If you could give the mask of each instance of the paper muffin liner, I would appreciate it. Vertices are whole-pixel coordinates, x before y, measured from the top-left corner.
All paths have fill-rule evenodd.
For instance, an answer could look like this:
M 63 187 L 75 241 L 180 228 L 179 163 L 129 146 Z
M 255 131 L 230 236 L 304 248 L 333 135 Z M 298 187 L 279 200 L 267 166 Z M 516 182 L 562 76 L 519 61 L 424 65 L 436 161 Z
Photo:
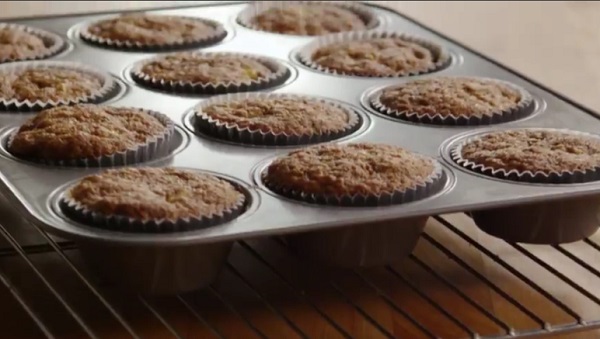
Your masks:
M 87 158 L 63 160 L 54 160 L 42 159 L 18 155 L 11 152 L 11 144 L 18 130 L 10 134 L 6 142 L 6 149 L 17 158 L 32 162 L 50 166 L 63 167 L 113 167 L 130 165 L 148 161 L 167 156 L 171 153 L 174 148 L 173 141 L 173 136 L 175 132 L 174 122 L 167 116 L 158 112 L 141 109 L 138 110 L 146 113 L 155 118 L 166 127 L 164 132 L 147 141 L 145 144 L 141 144 L 126 150 L 110 155 L 101 156 L 93 158 Z
M 488 115 L 486 114 L 480 117 L 464 115 L 460 116 L 444 116 L 440 114 L 420 114 L 413 112 L 403 111 L 399 111 L 386 106 L 380 101 L 382 93 L 386 90 L 401 87 L 407 84 L 392 85 L 381 89 L 376 92 L 369 98 L 369 102 L 372 108 L 381 113 L 394 118 L 411 122 L 418 123 L 438 125 L 472 126 L 498 124 L 518 120 L 528 116 L 535 110 L 535 102 L 530 94 L 526 90 L 521 87 L 508 82 L 495 79 L 470 77 L 473 79 L 477 79 L 495 83 L 500 85 L 509 87 L 520 94 L 521 99 L 515 106 L 508 109 L 495 111 Z M 459 77 L 463 79 L 469 77 Z
M 362 120 L 360 116 L 353 110 L 338 103 L 329 100 L 302 95 L 288 94 L 264 93 L 238 93 L 215 97 L 202 102 L 195 109 L 193 121 L 194 127 L 202 133 L 224 140 L 245 144 L 272 146 L 279 146 L 312 144 L 330 141 L 344 137 L 356 131 L 361 126 Z M 224 122 L 213 118 L 203 112 L 202 109 L 215 104 L 244 100 L 249 98 L 262 99 L 304 99 L 322 103 L 334 106 L 343 110 L 348 114 L 349 118 L 348 124 L 343 129 L 333 132 L 317 134 L 288 134 L 283 132 L 265 131 L 258 128 L 244 127 L 239 127 L 235 122 Z
M 412 187 L 402 190 L 398 190 L 391 192 L 383 192 L 379 194 L 367 195 L 358 194 L 353 196 L 347 195 L 335 196 L 337 195 L 312 194 L 296 190 L 289 189 L 284 186 L 269 181 L 267 173 L 267 169 L 261 174 L 261 178 L 266 187 L 278 195 L 295 200 L 313 204 L 324 205 L 350 207 L 373 207 L 395 205 L 403 204 L 420 200 L 427 198 L 443 190 L 446 184 L 447 177 L 442 167 L 439 162 L 432 158 L 427 158 L 434 163 L 434 170 L 426 180 Z
M 365 24 L 367 29 L 372 29 L 378 26 L 380 22 L 377 16 L 368 8 L 360 3 L 346 2 L 324 1 L 256 1 L 246 7 L 237 17 L 237 22 L 241 25 L 247 28 L 264 32 L 264 31 L 252 23 L 253 18 L 266 10 L 273 8 L 285 8 L 286 6 L 301 5 L 321 5 L 325 4 L 334 6 L 351 11 L 360 17 Z M 281 34 L 274 32 L 268 32 L 275 34 Z
M 400 32 L 392 31 L 354 31 L 352 32 L 340 33 L 323 36 L 306 45 L 298 51 L 297 56 L 298 60 L 303 64 L 315 70 L 326 73 L 335 75 L 361 77 L 374 78 L 383 78 L 402 77 L 419 75 L 431 73 L 441 70 L 451 64 L 452 58 L 445 48 L 438 44 L 422 38 Z M 382 38 L 398 38 L 410 42 L 416 43 L 429 50 L 433 55 L 437 57 L 437 61 L 426 70 L 422 71 L 412 71 L 400 72 L 393 75 L 379 76 L 360 76 L 342 72 L 322 66 L 312 60 L 312 55 L 319 49 L 333 44 L 345 42 L 377 39 Z
M 21 61 L 38 60 L 47 59 L 56 55 L 64 51 L 68 45 L 59 35 L 43 30 L 24 25 L 5 23 L 0 23 L 0 30 L 5 29 L 18 30 L 26 32 L 36 36 L 42 39 L 47 48 L 43 53 L 22 58 L 0 58 L 0 64 Z
M 238 187 L 231 183 L 242 193 L 241 197 L 232 208 L 223 210 L 220 214 L 216 214 L 171 220 L 166 219 L 158 220 L 142 220 L 119 215 L 107 215 L 92 211 L 69 196 L 68 190 L 59 201 L 59 206 L 62 212 L 68 217 L 75 221 L 91 226 L 114 231 L 140 233 L 169 233 L 189 231 L 210 227 L 225 223 L 235 219 L 245 211 L 247 199 L 245 195 Z
M 222 94 L 240 92 L 254 91 L 277 86 L 283 84 L 291 75 L 290 71 L 285 65 L 274 59 L 255 55 L 231 52 L 192 52 L 195 54 L 210 56 L 217 58 L 221 56 L 234 56 L 252 59 L 261 63 L 274 72 L 268 76 L 256 80 L 222 83 L 217 82 L 213 83 L 194 83 L 186 81 L 171 81 L 153 77 L 153 76 L 142 71 L 142 67 L 147 64 L 165 57 L 165 55 L 140 61 L 133 66 L 131 73 L 133 80 L 143 86 L 167 92 L 185 94 Z
M 576 171 L 546 172 L 536 171 L 538 172 L 500 169 L 495 169 L 491 167 L 476 163 L 462 157 L 462 148 L 469 143 L 475 141 L 488 134 L 496 132 L 511 131 L 509 130 L 498 130 L 496 131 L 483 133 L 466 139 L 451 149 L 450 154 L 453 161 L 462 167 L 479 174 L 500 179 L 520 182 L 546 184 L 569 184 L 582 183 L 600 180 L 600 167 L 591 168 L 584 171 Z M 526 128 L 521 130 L 558 132 L 580 137 L 600 139 L 600 136 L 587 133 L 564 129 L 538 128 Z
M 116 40 L 105 38 L 95 35 L 88 30 L 91 26 L 98 23 L 103 20 L 93 22 L 83 27 L 79 33 L 80 38 L 86 42 L 100 47 L 125 51 L 148 52 L 170 51 L 206 47 L 217 43 L 221 41 L 227 36 L 227 32 L 223 26 L 217 21 L 207 19 L 181 16 L 176 17 L 194 20 L 204 23 L 214 28 L 214 32 L 201 36 L 189 41 L 180 41 L 172 43 L 162 44 L 148 44 L 127 40 Z
M 33 61 L 31 62 L 21 62 L 13 64 L 0 65 L 0 77 L 5 73 L 9 73 L 23 71 L 29 69 L 49 69 L 56 68 L 73 70 L 93 75 L 102 81 L 103 85 L 99 90 L 89 95 L 71 99 L 52 100 L 46 101 L 38 100 L 34 101 L 0 97 L 0 110 L 7 111 L 37 111 L 58 106 L 88 103 L 98 103 L 110 99 L 119 92 L 120 88 L 117 82 L 107 73 L 85 65 L 80 63 L 60 61 Z

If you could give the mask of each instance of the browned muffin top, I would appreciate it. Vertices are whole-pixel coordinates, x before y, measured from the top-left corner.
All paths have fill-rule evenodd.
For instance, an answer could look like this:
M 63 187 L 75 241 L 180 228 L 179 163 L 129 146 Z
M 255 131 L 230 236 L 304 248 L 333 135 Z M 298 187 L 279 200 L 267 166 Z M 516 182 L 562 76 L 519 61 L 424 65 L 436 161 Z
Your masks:
M 553 172 L 584 170 L 600 166 L 600 140 L 588 137 L 578 136 L 557 131 L 529 130 L 513 130 L 490 133 L 467 143 L 462 149 L 462 157 L 474 163 L 497 169 L 538 172 L 548 173 Z
M 408 151 L 399 147 L 377 144 L 355 143 L 357 144 L 315 146 L 292 152 L 288 155 L 275 160 L 268 168 L 266 174 L 267 181 L 277 186 L 310 194 L 345 196 L 358 194 L 365 195 L 377 195 L 382 193 L 408 189 L 425 182 L 434 172 L 434 164 L 432 160 Z
M 93 74 L 77 70 L 58 67 L 46 67 L 42 68 L 30 68 L 16 71 L 0 72 L 0 98 L 7 100 L 16 99 L 20 101 L 43 101 L 74 100 L 88 97 L 102 89 L 104 80 Z
M 351 11 L 334 5 L 320 4 L 297 4 L 295 5 L 284 5 L 280 7 L 272 7 L 262 12 L 251 19 L 250 23 L 258 29 L 265 31 L 283 34 L 314 36 L 340 32 L 365 29 L 366 26 L 364 22 L 358 15 Z
M 231 123 L 241 128 L 248 128 L 265 132 L 293 134 L 297 135 L 304 134 L 319 134 L 340 131 L 347 127 L 350 120 L 349 113 L 342 109 L 331 104 L 303 98 L 246 98 L 246 99 L 215 104 L 203 108 L 202 112 L 216 120 L 225 123 Z
M 418 43 L 399 38 L 377 38 L 375 39 L 350 41 L 334 43 L 317 49 L 311 56 L 313 62 L 323 67 L 341 74 L 372 77 L 396 76 L 414 72 L 424 72 L 434 67 L 439 58 L 432 51 Z
M 485 115 L 490 115 L 515 108 L 523 98 L 521 94 L 517 89 L 501 83 L 484 79 L 440 77 L 413 81 L 384 90 L 380 98 L 381 103 L 388 108 L 400 112 L 433 115 L 460 117 L 461 116 L 472 117 L 481 117 Z
M 241 207 L 245 196 L 229 183 L 213 176 L 189 171 L 171 168 L 123 168 L 104 171 L 99 174 L 86 177 L 68 191 L 68 196 L 89 210 L 106 215 L 118 215 L 144 221 L 165 219 L 174 221 L 179 219 L 208 217 Z
M 88 32 L 95 36 L 115 41 L 126 42 L 131 42 L 145 44 L 169 44 L 196 41 L 212 34 L 217 30 L 212 25 L 200 20 L 186 17 L 165 15 L 156 15 L 140 14 L 134 14 L 124 15 L 116 18 L 100 21 L 88 27 Z
M 4 27 L 0 29 L 0 61 L 12 59 L 14 60 L 25 59 L 39 56 L 47 52 L 48 48 L 45 44 L 42 38 L 25 30 L 12 27 Z
M 9 151 L 14 154 L 33 158 L 51 160 L 63 160 L 89 158 L 114 154 L 145 143 L 156 137 L 165 134 L 167 127 L 161 122 L 141 109 L 133 108 L 118 108 L 106 106 L 86 105 L 62 106 L 44 110 L 23 124 L 13 138 L 9 146 Z
M 267 77 L 274 73 L 266 65 L 254 59 L 242 56 L 234 55 L 187 53 L 178 53 L 165 56 L 161 58 L 155 59 L 143 65 L 141 71 L 152 78 L 168 81 L 180 81 L 194 83 L 218 83 L 247 82 Z

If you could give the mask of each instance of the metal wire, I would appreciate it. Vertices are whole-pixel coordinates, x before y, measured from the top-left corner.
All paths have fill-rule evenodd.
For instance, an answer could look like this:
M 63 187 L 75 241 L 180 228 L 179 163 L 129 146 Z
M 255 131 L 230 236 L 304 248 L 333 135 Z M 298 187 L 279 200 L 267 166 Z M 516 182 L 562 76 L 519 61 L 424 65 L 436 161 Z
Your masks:
M 496 338 L 535 337 L 549 334 L 565 333 L 600 328 L 600 319 L 583 320 L 580 314 L 537 284 L 529 277 L 512 266 L 489 249 L 482 246 L 473 238 L 445 218 L 435 217 L 439 224 L 435 227 L 443 227 L 464 244 L 484 256 L 485 260 L 495 263 L 545 298 L 550 303 L 575 320 L 571 323 L 550 323 L 519 300 L 490 280 L 428 232 L 423 235 L 423 240 L 444 255 L 447 259 L 456 263 L 481 284 L 492 290 L 541 327 L 518 331 L 510 321 L 498 317 L 493 309 L 488 309 L 464 293 L 459 286 L 447 279 L 417 254 L 411 254 L 408 258 L 420 268 L 470 305 L 484 317 L 492 321 L 502 331 L 486 338 Z M 42 231 L 38 229 L 46 243 L 26 246 L 21 246 L 16 239 L 7 229 L 0 225 L 0 233 L 12 247 L 0 249 L 0 257 L 20 257 L 42 282 L 88 336 L 94 338 L 95 334 L 88 325 L 89 320 L 77 313 L 66 297 L 57 291 L 28 256 L 35 253 L 55 253 L 68 268 L 74 272 L 88 290 L 92 292 L 115 319 L 131 336 L 139 337 L 116 306 L 111 304 L 91 282 L 90 278 L 76 267 L 64 253 L 65 250 L 76 250 L 76 246 L 68 242 L 57 242 Z M 287 279 L 264 253 L 260 253 L 247 242 L 241 242 L 242 254 L 254 257 L 260 265 L 264 265 L 286 288 L 287 292 L 301 302 L 305 303 L 344 338 L 352 338 L 355 334 L 345 329 L 320 308 L 311 295 L 306 295 L 298 284 Z M 403 308 L 365 273 L 354 271 L 353 273 L 364 286 L 387 305 L 400 317 L 411 324 L 425 336 L 432 338 L 439 337 L 435 328 L 428 328 L 418 317 Z M 440 305 L 407 275 L 391 267 L 386 270 L 442 315 L 472 338 L 484 337 L 470 326 L 459 319 L 454 311 Z M 239 270 L 231 264 L 226 265 L 233 278 L 241 281 L 255 298 L 259 299 L 271 316 L 281 319 L 288 328 L 302 338 L 309 337 L 303 329 L 269 301 L 263 293 Z M 569 286 L 600 307 L 600 298 L 560 271 L 546 263 L 533 252 L 518 244 L 509 244 L 515 251 Z M 374 316 L 364 309 L 354 296 L 347 293 L 335 279 L 322 282 L 330 286 L 338 297 L 383 336 L 391 338 L 396 336 Z M 0 280 L 44 335 L 50 338 L 55 337 L 40 315 L 27 302 L 27 298 L 13 286 L 9 276 L 0 270 Z M 268 337 L 230 301 L 227 292 L 221 293 L 211 287 L 207 291 L 213 294 L 217 301 L 233 314 L 243 320 L 243 324 L 257 336 L 264 339 Z M 218 338 L 226 337 L 220 329 L 197 312 L 184 296 L 176 296 L 177 301 L 184 305 L 184 310 Z M 172 336 L 177 338 L 186 336 L 162 315 L 164 311 L 153 305 L 152 301 L 144 297 L 139 297 L 140 302 L 152 313 Z M 600 278 L 600 271 L 562 246 L 552 246 L 553 249 L 584 269 L 595 277 Z M 600 245 L 589 238 L 578 244 L 600 252 Z M 288 251 L 282 241 L 275 241 L 283 250 Z

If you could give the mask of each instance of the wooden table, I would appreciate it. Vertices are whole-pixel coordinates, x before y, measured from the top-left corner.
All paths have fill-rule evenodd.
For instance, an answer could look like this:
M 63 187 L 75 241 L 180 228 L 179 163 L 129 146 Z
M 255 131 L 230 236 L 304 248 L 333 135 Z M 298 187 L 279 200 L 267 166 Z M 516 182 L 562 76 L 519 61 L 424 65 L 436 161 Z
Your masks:
M 315 275 L 315 268 L 291 255 L 279 241 L 273 239 L 246 242 L 234 249 L 227 269 L 217 284 L 209 290 L 174 298 L 146 299 L 122 295 L 100 281 L 92 281 L 98 290 L 135 331 L 144 337 L 159 338 L 170 337 L 174 332 L 185 338 L 214 337 L 216 333 L 225 337 L 242 338 L 265 336 L 277 338 L 310 337 L 326 338 L 343 337 L 345 333 L 362 338 L 379 338 L 389 334 L 400 337 L 423 337 L 423 332 L 407 319 L 414 317 L 436 334 L 445 337 L 464 337 L 467 333 L 450 317 L 441 313 L 427 298 L 456 315 L 457 320 L 484 333 L 493 333 L 497 325 L 459 294 L 467 296 L 502 320 L 520 329 L 531 328 L 533 320 L 497 290 L 507 291 L 513 298 L 550 322 L 570 321 L 567 314 L 474 246 L 480 244 L 496 258 L 526 275 L 534 282 L 588 319 L 600 319 L 600 307 L 558 280 L 538 263 L 524 257 L 523 251 L 555 268 L 596 296 L 600 296 L 600 279 L 574 263 L 564 252 L 586 259 L 596 270 L 600 270 L 600 253 L 592 247 L 600 241 L 596 236 L 591 243 L 567 245 L 560 249 L 544 246 L 514 247 L 479 232 L 466 215 L 456 214 L 432 220 L 413 257 L 403 264 L 387 268 L 352 272 L 333 272 L 324 270 Z M 597 111 L 600 106 L 600 2 L 396 2 L 374 1 L 398 10 L 500 61 Z M 95 334 L 101 337 L 127 337 L 127 332 L 63 260 L 47 246 L 30 249 L 29 259 Z M 54 335 L 72 338 L 85 337 L 85 332 L 16 252 L 0 252 L 0 271 L 15 286 L 19 294 Z M 0 18 L 120 9 L 171 6 L 185 1 L 135 2 L 22 2 L 0 2 Z M 0 287 L 0 336 L 20 338 L 37 337 L 42 333 L 6 287 Z M 4 204 L 0 204 L 0 222 L 15 234 L 24 230 L 37 234 Z M 85 273 L 76 249 L 65 243 L 64 255 L 72 260 L 73 265 Z M 566 335 L 563 338 L 600 338 L 600 331 Z M 453 254 L 460 258 L 463 266 L 451 258 Z M 449 221 L 457 230 L 441 225 Z M 436 246 L 441 243 L 450 254 Z M 485 283 L 485 279 L 493 283 L 496 289 Z M 38 234 L 41 244 L 47 241 Z M 470 274 L 465 265 L 474 269 Z

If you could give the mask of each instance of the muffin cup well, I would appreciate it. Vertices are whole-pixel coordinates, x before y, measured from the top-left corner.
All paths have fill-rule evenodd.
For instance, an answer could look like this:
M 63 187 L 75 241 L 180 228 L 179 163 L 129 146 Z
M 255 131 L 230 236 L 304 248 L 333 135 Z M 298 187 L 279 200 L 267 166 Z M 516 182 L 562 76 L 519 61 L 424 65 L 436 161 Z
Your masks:
M 379 18 L 370 9 L 363 5 L 358 3 L 346 2 L 322 1 L 276 1 L 272 2 L 268 1 L 258 1 L 249 5 L 238 15 L 237 22 L 244 27 L 259 31 L 264 31 L 252 23 L 252 19 L 257 15 L 271 8 L 285 8 L 285 6 L 302 5 L 315 5 L 324 4 L 336 6 L 343 9 L 349 10 L 359 16 L 365 24 L 367 29 L 373 29 L 379 25 Z M 280 34 L 275 32 L 268 32 L 274 34 Z
M 44 44 L 47 48 L 47 50 L 39 54 L 21 58 L 0 58 L 0 64 L 19 61 L 38 60 L 50 58 L 64 51 L 67 47 L 66 43 L 59 35 L 43 30 L 23 25 L 6 23 L 0 23 L 0 30 L 5 29 L 18 30 L 26 32 L 36 36 L 43 40 Z
M 598 216 L 600 209 L 600 196 L 588 196 L 579 198 L 534 203 L 475 211 L 471 212 L 476 225 L 486 233 L 510 242 L 517 242 L 537 244 L 555 244 L 571 242 L 581 240 L 595 233 L 599 227 Z M 479 135 L 466 139 L 451 150 L 451 156 L 454 161 L 461 166 L 476 173 L 503 180 L 539 184 L 561 184 L 565 185 L 589 182 L 600 180 L 600 168 L 596 168 L 585 171 L 567 171 L 550 173 L 496 169 L 472 162 L 462 157 L 462 147 L 485 134 L 481 132 Z M 527 130 L 550 130 L 585 137 L 600 138 L 591 134 L 569 130 L 531 128 Z
M 128 41 L 116 40 L 105 38 L 95 35 L 89 31 L 89 27 L 99 22 L 97 21 L 83 27 L 79 33 L 80 38 L 86 42 L 100 47 L 125 51 L 144 52 L 152 52 L 169 51 L 187 49 L 206 47 L 218 43 L 227 36 L 227 32 L 221 24 L 215 21 L 207 19 L 190 17 L 182 17 L 182 18 L 194 20 L 207 24 L 215 28 L 214 32 L 201 36 L 195 37 L 195 39 L 190 41 L 181 41 L 165 44 L 147 44 L 134 41 Z
M 107 73 L 98 70 L 80 63 L 60 61 L 35 61 L 31 62 L 21 62 L 13 64 L 8 64 L 0 65 L 0 75 L 5 72 L 17 72 L 29 69 L 48 69 L 55 68 L 73 70 L 93 75 L 102 81 L 102 87 L 97 91 L 87 96 L 84 96 L 73 99 L 61 100 L 52 100 L 46 101 L 38 100 L 34 101 L 0 97 L 0 110 L 7 111 L 37 111 L 52 107 L 85 103 L 98 103 L 108 99 L 116 94 L 119 90 L 119 86 L 115 80 Z
M 94 158 L 87 158 L 67 160 L 60 161 L 40 159 L 32 157 L 24 157 L 16 154 L 12 154 L 17 158 L 50 166 L 65 167 L 110 167 L 130 165 L 153 160 L 162 157 L 168 156 L 174 150 L 173 140 L 173 136 L 175 132 L 175 126 L 173 121 L 167 116 L 161 113 L 139 109 L 142 111 L 154 117 L 166 127 L 164 133 L 156 136 L 144 144 L 138 145 L 134 147 L 111 155 L 102 156 Z M 16 131 L 8 137 L 6 148 L 9 152 L 12 141 L 17 131 Z
M 578 241 L 593 235 L 598 229 L 600 225 L 598 218 L 600 211 L 600 195 L 585 197 L 504 207 L 470 212 L 477 226 L 483 231 L 495 237 L 511 242 L 515 242 L 535 244 L 558 244 Z
M 413 217 L 415 218 L 398 219 L 347 226 L 342 228 L 320 231 L 315 231 L 285 236 L 287 243 L 301 256 L 329 266 L 347 267 L 368 267 L 385 265 L 401 260 L 413 251 L 424 228 L 428 217 Z M 433 160 L 435 165 L 434 171 L 423 184 L 401 191 L 370 196 L 321 196 L 292 191 L 274 185 L 268 181 L 263 173 L 262 179 L 267 188 L 284 197 L 314 204 L 355 207 L 382 206 L 407 203 L 427 198 L 443 190 L 447 182 L 447 178 L 441 166 L 437 161 Z
M 59 202 L 59 207 L 65 215 L 74 220 L 87 225 L 104 229 L 122 232 L 139 233 L 169 233 L 190 231 L 214 226 L 228 222 L 242 214 L 245 210 L 247 200 L 245 194 L 239 190 L 242 195 L 235 205 L 228 209 L 226 209 L 219 214 L 215 214 L 207 216 L 200 216 L 174 220 L 163 219 L 161 220 L 141 220 L 119 215 L 107 215 L 92 211 L 70 197 L 67 190 Z
M 312 42 L 301 48 L 297 55 L 298 60 L 304 65 L 321 72 L 334 75 L 349 76 L 371 78 L 381 78 L 404 77 L 432 73 L 440 70 L 448 66 L 452 61 L 450 54 L 440 45 L 425 39 L 399 32 L 391 31 L 356 31 L 352 32 L 340 33 L 328 35 L 318 38 Z M 400 72 L 393 75 L 381 76 L 361 76 L 337 71 L 320 65 L 312 60 L 312 55 L 320 48 L 328 46 L 335 43 L 366 40 L 377 39 L 380 38 L 398 38 L 407 41 L 416 43 L 429 50 L 437 58 L 436 62 L 424 71 L 404 72 Z
M 193 123 L 196 129 L 200 132 L 223 140 L 245 144 L 272 146 L 281 146 L 313 144 L 330 141 L 344 137 L 356 131 L 361 125 L 362 120 L 360 116 L 350 108 L 329 100 L 301 95 L 269 93 L 236 93 L 238 94 L 225 95 L 212 98 L 202 102 L 195 109 L 195 113 Z M 211 105 L 242 100 L 249 98 L 264 99 L 307 99 L 335 106 L 347 112 L 349 117 L 349 121 L 345 128 L 338 131 L 322 134 L 289 134 L 281 132 L 267 131 L 256 128 L 246 127 L 239 127 L 235 123 L 227 122 L 222 122 L 203 113 L 202 109 Z
M 520 171 L 515 170 L 495 169 L 491 167 L 487 167 L 482 164 L 478 164 L 462 157 L 462 148 L 467 144 L 489 133 L 481 133 L 466 139 L 451 149 L 450 153 L 452 160 L 462 167 L 471 171 L 487 176 L 505 180 L 530 183 L 547 184 L 567 184 L 582 183 L 600 180 L 600 167 L 596 167 L 585 171 L 567 171 L 546 173 L 542 172 Z M 594 138 L 600 140 L 600 136 L 587 133 L 563 129 L 539 128 L 521 128 L 522 130 L 541 131 L 554 131 L 587 138 Z M 516 129 L 508 129 L 503 131 L 518 130 Z
M 217 57 L 224 56 L 233 56 L 249 58 L 259 62 L 263 64 L 273 72 L 268 76 L 255 80 L 224 83 L 195 83 L 184 81 L 170 81 L 152 77 L 152 76 L 142 71 L 142 67 L 146 64 L 165 56 L 162 56 L 140 61 L 134 65 L 131 71 L 131 75 L 134 81 L 146 87 L 176 94 L 191 94 L 210 95 L 254 91 L 282 85 L 290 77 L 291 73 L 289 69 L 283 64 L 274 59 L 255 55 L 230 52 L 194 52 L 198 54 Z
M 110 282 L 125 292 L 147 295 L 173 295 L 189 292 L 207 287 L 215 281 L 226 262 L 234 242 L 225 242 L 180 246 L 147 246 L 117 245 L 87 241 L 78 241 L 77 243 L 83 258 L 92 271 L 99 277 Z
M 285 240 L 294 251 L 312 261 L 329 266 L 348 268 L 382 266 L 400 261 L 410 254 L 416 246 L 429 217 L 418 217 L 366 223 L 358 225 L 354 225 L 336 229 L 310 232 L 286 236 Z
M 434 164 L 434 169 L 431 175 L 422 184 L 418 184 L 413 187 L 403 190 L 399 190 L 392 192 L 385 192 L 378 195 L 344 195 L 340 196 L 332 195 L 323 195 L 311 194 L 299 191 L 287 189 L 287 188 L 269 181 L 265 171 L 261 176 L 263 182 L 268 189 L 284 197 L 299 201 L 320 205 L 355 207 L 367 207 L 386 206 L 407 203 L 423 199 L 440 192 L 445 186 L 448 178 L 437 160 L 431 159 Z
M 403 86 L 405 84 L 388 86 L 379 90 L 372 94 L 369 100 L 370 106 L 380 113 L 398 119 L 416 123 L 439 125 L 470 126 L 487 125 L 503 123 L 518 120 L 529 116 L 535 109 L 535 102 L 530 94 L 524 89 L 511 83 L 495 79 L 481 78 L 474 78 L 496 83 L 500 85 L 507 86 L 519 92 L 521 99 L 514 107 L 506 110 L 499 110 L 489 115 L 483 115 L 482 117 L 468 116 L 444 116 L 440 114 L 419 114 L 414 112 L 400 111 L 388 107 L 381 102 L 381 96 L 385 90 Z

